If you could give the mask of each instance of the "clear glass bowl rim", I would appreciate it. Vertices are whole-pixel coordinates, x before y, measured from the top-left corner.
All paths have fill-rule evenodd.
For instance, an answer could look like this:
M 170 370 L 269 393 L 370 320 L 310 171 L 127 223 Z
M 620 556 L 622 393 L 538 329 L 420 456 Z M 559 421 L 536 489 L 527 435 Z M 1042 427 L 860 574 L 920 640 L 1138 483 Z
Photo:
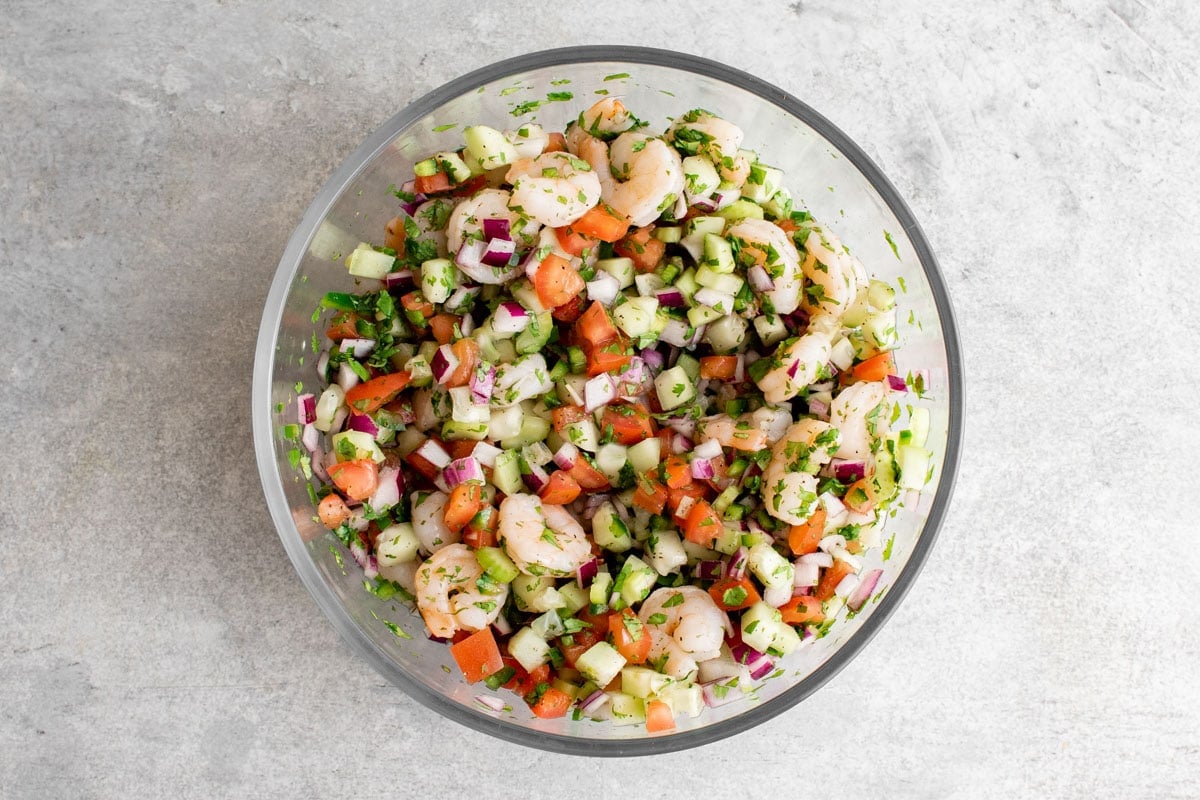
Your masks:
M 375 130 L 334 172 L 315 197 L 288 242 L 266 300 L 256 348 L 251 409 L 256 457 L 265 495 L 276 530 L 300 578 L 326 617 L 349 645 L 387 679 L 428 708 L 469 728 L 529 747 L 564 754 L 603 756 L 644 756 L 692 748 L 740 733 L 783 713 L 825 684 L 855 657 L 883 625 L 908 592 L 928 557 L 948 508 L 957 473 L 962 437 L 962 360 L 953 309 L 934 254 L 911 210 L 885 175 L 853 140 L 810 106 L 785 91 L 750 74 L 706 58 L 653 48 L 599 45 L 550 49 L 496 62 L 452 80 L 411 103 Z M 863 174 L 901 224 L 926 274 L 937 308 L 947 360 L 948 428 L 942 475 L 925 526 L 909 560 L 869 618 L 820 668 L 780 695 L 737 716 L 699 729 L 666 736 L 621 740 L 592 739 L 559 735 L 534 730 L 464 707 L 408 676 L 367 636 L 323 582 L 295 528 L 291 510 L 284 495 L 274 445 L 270 401 L 276 342 L 287 294 L 313 235 L 342 192 L 397 134 L 457 96 L 506 77 L 546 67 L 595 62 L 645 64 L 690 72 L 726 83 L 752 93 L 794 115 L 826 139 Z

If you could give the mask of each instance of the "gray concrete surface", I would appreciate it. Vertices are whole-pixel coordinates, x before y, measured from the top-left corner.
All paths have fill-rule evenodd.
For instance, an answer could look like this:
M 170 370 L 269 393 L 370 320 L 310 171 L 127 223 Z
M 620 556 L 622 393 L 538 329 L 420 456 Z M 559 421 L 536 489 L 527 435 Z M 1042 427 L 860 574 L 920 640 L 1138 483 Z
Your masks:
M 54 3 L 8 0 L 0 21 L 0 427 L 0 798 L 216 797 L 691 796 L 1186 798 L 1200 796 L 1200 588 L 1196 522 L 1200 313 L 1195 300 L 1199 245 L 1200 11 L 1186 2 L 936 4 L 804 2 L 661 7 L 619 0 L 583 15 L 572 4 L 208 2 Z M 253 344 L 266 290 L 287 237 L 316 189 L 362 137 L 409 100 L 469 69 L 531 49 L 602 41 L 674 46 L 752 71 L 805 99 L 863 144 L 910 201 L 938 252 L 958 310 L 967 367 L 965 454 L 953 509 L 924 575 L 892 620 L 855 662 L 809 701 L 755 731 L 694 751 L 652 759 L 604 761 L 541 755 L 451 725 L 389 687 L 341 643 L 294 575 L 267 517 L 253 460 L 248 411 Z

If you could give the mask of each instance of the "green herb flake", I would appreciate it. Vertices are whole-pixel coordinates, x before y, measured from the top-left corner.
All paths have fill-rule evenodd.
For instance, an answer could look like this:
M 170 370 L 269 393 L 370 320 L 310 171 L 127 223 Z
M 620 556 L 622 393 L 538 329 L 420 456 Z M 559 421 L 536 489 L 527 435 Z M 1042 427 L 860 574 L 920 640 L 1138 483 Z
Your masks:
M 902 260 L 898 252 L 898 248 L 890 232 L 884 229 L 885 238 L 897 260 Z
M 431 131 L 436 133 L 446 131 L 452 129 L 456 127 L 458 123 L 448 123 L 433 127 Z
M 626 72 L 616 73 L 607 75 L 602 79 L 607 82 L 608 81 L 622 79 L 626 79 L 630 77 L 630 74 Z
M 654 625 L 661 625 L 667 622 L 667 616 L 662 613 L 654 613 L 647 619 L 648 623 Z
M 547 94 L 547 102 L 568 101 L 572 100 L 574 96 L 572 92 L 568 91 L 561 91 L 559 92 L 551 92 Z

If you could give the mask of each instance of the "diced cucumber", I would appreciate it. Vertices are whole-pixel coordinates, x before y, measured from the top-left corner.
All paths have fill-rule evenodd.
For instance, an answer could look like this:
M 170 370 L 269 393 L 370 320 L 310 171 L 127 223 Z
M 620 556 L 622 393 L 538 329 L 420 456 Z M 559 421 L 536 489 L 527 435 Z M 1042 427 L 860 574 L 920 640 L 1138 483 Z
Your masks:
M 832 344 L 830 352 L 830 362 L 840 370 L 845 370 L 850 368 L 853 363 L 855 355 L 854 347 L 846 337 L 840 337 Z
M 760 204 L 771 198 L 782 186 L 783 172 L 776 168 L 756 162 L 752 166 L 748 177 L 742 188 L 742 196 L 747 199 Z
M 657 579 L 657 572 L 636 555 L 629 555 L 615 580 L 614 589 L 625 606 L 631 606 L 644 600 L 653 588 Z
M 696 397 L 696 385 L 692 378 L 680 367 L 676 366 L 665 370 L 655 378 L 655 386 L 661 408 L 665 411 L 669 411 L 691 402 Z
M 783 622 L 781 612 L 760 600 L 744 611 L 741 620 L 741 633 L 743 642 L 757 650 L 775 655 L 785 655 L 796 649 L 800 643 L 800 638 L 795 629 Z
M 696 327 L 715 321 L 725 315 L 723 312 L 707 306 L 699 305 L 689 309 L 687 314 L 689 323 Z
M 569 582 L 558 587 L 557 590 L 563 602 L 561 610 L 564 616 L 572 616 L 588 604 L 589 600 L 588 594 L 574 582 Z
M 580 687 L 575 684 L 563 679 L 562 677 L 558 677 L 551 682 L 552 686 L 567 695 L 574 701 L 582 697 L 588 696 L 581 694 Z M 563 673 L 560 670 L 559 675 Z
M 683 295 L 690 302 L 696 291 L 700 288 L 695 279 L 695 271 L 689 268 L 676 278 L 674 285 Z
M 469 440 L 480 441 L 488 437 L 489 427 L 487 422 L 462 422 L 451 419 L 444 422 L 442 428 L 442 437 L 448 440 Z
M 921 447 L 926 445 L 930 428 L 930 414 L 927 408 L 917 406 L 910 409 L 909 421 L 909 429 L 912 433 L 911 444 Z
M 505 449 L 519 448 L 532 443 L 543 441 L 551 429 L 551 422 L 531 414 L 525 414 L 522 419 L 520 432 L 517 436 L 502 440 L 500 445 Z
M 384 455 L 372 435 L 361 431 L 349 430 L 332 435 L 330 444 L 333 452 L 339 462 L 370 459 L 376 463 L 384 463 Z
M 472 177 L 472 170 L 455 151 L 445 151 L 434 154 L 433 158 L 439 166 L 441 171 L 445 172 L 455 184 L 466 182 Z
M 879 311 L 884 311 L 892 309 L 895 305 L 895 290 L 886 282 L 876 279 L 871 279 L 868 286 L 867 293 L 867 298 L 870 306 Z
M 502 440 L 513 438 L 520 434 L 523 413 L 520 405 L 516 405 L 503 409 L 492 409 L 490 417 L 489 431 L 493 439 Z
M 682 228 L 675 226 L 665 226 L 654 229 L 654 237 L 660 241 L 669 244 L 680 242 L 682 237 Z
M 676 365 L 682 369 L 689 377 L 693 381 L 698 381 L 700 374 L 700 364 L 698 359 L 689 353 L 680 353 L 677 358 Z
M 549 310 L 543 306 L 534 286 L 529 280 L 523 279 L 511 285 L 510 291 L 514 299 L 528 310 L 536 314 L 545 312 Z
M 467 127 L 463 132 L 468 160 L 475 166 L 485 171 L 508 165 L 517 159 L 516 149 L 501 132 L 488 126 L 479 125 Z
M 414 164 L 413 169 L 414 175 L 418 177 L 430 177 L 436 174 L 439 170 L 437 162 L 435 158 L 432 157 L 421 160 Z
M 612 714 L 611 723 L 615 726 L 622 726 L 640 724 L 645 721 L 645 701 L 640 698 L 636 698 L 622 692 L 611 694 L 610 706 Z
M 618 483 L 621 473 L 627 462 L 628 458 L 627 447 L 616 443 L 609 443 L 600 446 L 596 453 L 596 468 L 614 485 Z
M 771 346 L 787 337 L 787 329 L 781 317 L 777 315 L 759 315 L 754 318 L 754 326 L 763 344 L 767 346 Z
M 880 350 L 890 350 L 896 346 L 898 339 L 896 325 L 896 312 L 894 308 L 890 310 L 874 313 L 868 315 L 862 326 L 862 330 L 866 340 Z
M 875 454 L 875 468 L 872 478 L 873 487 L 877 506 L 881 506 L 893 498 L 897 492 L 895 459 L 886 447 L 881 447 Z
M 605 501 L 596 511 L 592 521 L 593 540 L 601 547 L 613 552 L 624 552 L 630 549 L 633 542 L 627 527 L 616 512 L 615 507 L 611 501 Z
M 768 200 L 762 203 L 765 212 L 776 219 L 785 219 L 789 217 L 793 209 L 793 200 L 789 191 L 785 188 L 781 188 L 774 193 Z
M 669 705 L 674 715 L 678 716 L 682 714 L 692 718 L 698 717 L 705 707 L 702 690 L 699 685 L 673 682 L 659 689 L 658 697 Z
M 620 672 L 627 662 L 617 649 L 607 642 L 601 641 L 595 644 L 576 659 L 575 668 L 585 677 L 602 687 L 608 685 Z
M 420 268 L 420 278 L 421 292 L 430 303 L 444 303 L 459 284 L 457 269 L 450 259 L 437 258 L 423 262 Z
M 685 188 L 691 200 L 708 197 L 716 189 L 720 182 L 720 178 L 717 169 L 707 157 L 696 155 L 683 158 L 682 163 L 685 180 Z
M 657 467 L 661 460 L 662 455 L 661 451 L 662 439 L 655 437 L 651 437 L 628 447 L 627 454 L 628 463 L 640 474 Z
M 638 666 L 627 666 L 621 669 L 621 684 L 622 692 L 637 698 L 649 698 L 657 696 L 662 690 L 672 683 L 671 677 L 646 667 Z
M 333 420 L 344 406 L 345 394 L 339 385 L 331 384 L 322 392 L 315 405 L 315 416 L 314 427 L 321 432 L 327 432 L 331 429 Z
M 900 488 L 920 490 L 925 486 L 929 475 L 932 453 L 919 445 L 900 445 L 896 452 L 896 463 L 899 473 L 899 484 Z
M 599 572 L 593 580 L 588 592 L 588 599 L 591 605 L 600 605 L 607 606 L 610 598 L 613 584 L 613 579 L 610 573 L 606 572 Z
M 685 229 L 685 237 L 697 237 L 702 243 L 705 235 L 710 234 L 720 235 L 724 231 L 726 223 L 725 219 L 713 216 L 700 216 L 690 219 L 687 223 Z
M 381 279 L 390 272 L 396 261 L 395 257 L 375 250 L 370 244 L 360 243 L 346 259 L 346 264 L 349 274 L 359 277 L 371 279 Z
M 728 314 L 709 324 L 704 333 L 704 339 L 711 344 L 715 352 L 728 354 L 737 350 L 745 340 L 747 327 L 747 321 L 738 315 Z
M 655 570 L 660 575 L 665 575 L 676 571 L 687 563 L 687 556 L 679 536 L 675 531 L 668 529 L 652 533 L 647 540 L 646 555 L 646 560 Z
M 696 281 L 699 286 L 706 287 L 726 295 L 735 296 L 740 292 L 745 281 L 736 275 L 718 272 L 712 268 L 705 262 L 696 270 Z
M 622 290 L 634 284 L 636 272 L 632 259 L 623 257 L 597 260 L 595 265 L 597 269 L 612 275 L 619 283 Z
M 658 307 L 658 299 L 652 296 L 642 297 L 631 297 L 614 308 L 612 313 L 614 321 L 629 337 L 638 338 L 646 335 L 651 330 Z
M 727 523 L 723 525 L 722 530 L 713 543 L 713 549 L 723 554 L 730 555 L 736 553 L 742 544 L 742 532 L 737 523 Z
M 747 562 L 748 568 L 766 587 L 773 588 L 791 587 L 794 579 L 794 565 L 778 553 L 771 545 L 764 542 L 750 548 Z
M 553 579 L 547 577 L 531 576 L 521 574 L 513 580 L 511 585 L 519 608 L 532 612 L 538 613 L 564 607 L 565 603 L 554 585 Z
M 554 321 L 550 312 L 543 312 L 532 316 L 528 324 L 517 336 L 515 342 L 516 353 L 524 355 L 535 353 L 541 351 L 550 339 L 554 329 Z
M 482 568 L 498 582 L 508 584 L 518 577 L 519 571 L 515 564 L 503 549 L 498 547 L 487 546 L 478 548 L 475 552 L 476 558 Z
M 411 523 L 395 523 L 383 529 L 376 540 L 375 551 L 378 562 L 381 567 L 410 562 L 416 560 L 420 542 Z
M 703 265 L 719 273 L 726 274 L 733 273 L 735 269 L 735 263 L 731 245 L 727 240 L 717 234 L 706 234 L 704 238 L 704 258 Z
M 565 430 L 565 439 L 581 449 L 594 454 L 599 448 L 599 434 L 595 423 L 590 419 L 582 419 L 567 426 Z
M 549 658 L 550 646 L 545 640 L 529 627 L 523 627 L 511 636 L 507 646 L 509 653 L 527 671 L 532 671 L 543 664 L 547 663 Z
M 566 631 L 562 618 L 556 609 L 551 609 L 534 619 L 530 624 L 530 629 L 541 638 L 545 640 L 562 635 Z
M 644 273 L 636 276 L 634 281 L 637 291 L 640 296 L 647 297 L 654 296 L 658 290 L 666 287 L 666 282 L 658 275 L 654 273 Z
M 744 219 L 764 219 L 764 211 L 762 207 L 747 199 L 738 199 L 726 207 L 715 212 L 716 215 L 731 222 L 735 222 Z
M 523 488 L 523 482 L 521 477 L 519 463 L 520 456 L 518 449 L 506 449 L 496 456 L 495 463 L 493 468 L 491 481 L 499 490 L 507 495 L 515 494 L 521 492 Z

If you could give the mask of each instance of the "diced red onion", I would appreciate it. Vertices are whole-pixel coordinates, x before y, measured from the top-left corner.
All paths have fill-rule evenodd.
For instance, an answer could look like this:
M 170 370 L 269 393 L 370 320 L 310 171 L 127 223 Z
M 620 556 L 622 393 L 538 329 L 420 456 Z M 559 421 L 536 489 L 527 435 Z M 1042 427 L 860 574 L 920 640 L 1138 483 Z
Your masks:
M 693 208 L 704 213 L 709 213 L 717 210 L 717 205 L 711 196 L 697 198 L 693 198 L 689 196 L 688 201 Z
M 769 586 L 765 587 L 762 594 L 762 600 L 768 605 L 774 608 L 779 608 L 791 600 L 793 596 L 793 585 L 785 585 Z
M 795 586 L 792 591 L 792 596 L 795 597 L 809 596 L 812 592 L 812 587 L 808 586 Z
M 457 369 L 459 365 L 459 358 L 453 353 L 450 344 L 442 344 L 432 358 L 431 369 L 434 379 L 440 384 L 444 384 Z
M 343 406 L 337 410 L 331 423 L 328 433 L 331 435 L 340 432 L 349 415 L 349 410 Z
M 889 374 L 886 378 L 889 388 L 894 391 L 903 392 L 907 392 L 907 384 L 903 378 L 895 375 Z
M 711 708 L 716 708 L 741 699 L 746 695 L 737 686 L 727 685 L 718 688 L 720 681 L 701 685 L 702 695 L 707 706 Z
M 555 464 L 563 470 L 568 470 L 573 467 L 579 454 L 578 448 L 572 443 L 568 441 L 563 443 L 553 457 Z
M 882 574 L 882 569 L 873 569 L 865 574 L 857 586 L 847 599 L 847 606 L 853 611 L 858 611 L 863 607 L 874 591 Z
M 822 399 L 811 396 L 808 399 L 808 409 L 810 413 L 819 418 L 827 420 L 830 410 L 830 406 Z
M 756 264 L 747 270 L 747 280 L 754 291 L 759 292 L 765 292 L 774 289 L 774 282 L 770 275 L 762 265 Z
M 710 459 L 704 458 L 694 457 L 690 464 L 691 474 L 694 479 L 699 480 L 708 480 L 713 478 L 715 473 L 713 465 Z
M 676 416 L 663 420 L 663 424 L 678 433 L 688 437 L 694 437 L 697 424 L 695 418 L 690 416 Z
M 774 666 L 774 662 L 769 656 L 741 642 L 731 645 L 731 652 L 735 661 L 746 666 L 750 671 L 752 679 L 759 680 L 771 671 Z
M 689 495 L 683 495 L 679 501 L 675 513 L 676 517 L 685 519 L 688 515 L 692 507 L 697 500 Z
M 603 707 L 610 699 L 608 694 L 601 689 L 597 689 L 581 702 L 580 707 L 583 712 L 590 714 L 594 713 Z
M 449 297 L 444 305 L 446 310 L 453 313 L 463 313 L 470 300 L 480 293 L 481 288 L 477 286 L 463 286 L 456 289 Z M 462 325 L 462 331 L 464 335 L 469 334 L 466 325 L 466 318 L 464 318 Z
M 819 573 L 820 567 L 811 561 L 807 561 L 802 557 L 794 561 L 794 577 L 793 586 L 796 588 L 806 588 L 814 586 L 819 582 Z
M 580 588 L 587 588 L 595 578 L 598 573 L 599 567 L 601 563 L 599 559 L 593 558 L 593 559 L 581 565 L 577 570 L 577 580 Z
M 502 712 L 506 705 L 506 702 L 499 698 L 487 695 L 475 695 L 474 700 L 489 710 L 495 712 Z
M 819 549 L 827 553 L 831 552 L 832 548 L 836 548 L 844 549 L 846 545 L 845 537 L 839 534 L 829 534 L 821 539 L 818 544 Z
M 471 455 L 451 461 L 443 470 L 442 475 L 448 486 L 452 489 L 459 484 L 469 481 L 483 482 L 485 478 L 482 466 L 478 460 Z
M 344 391 L 348 391 L 360 382 L 359 376 L 351 369 L 347 363 L 344 362 L 339 365 L 337 383 Z
M 746 378 L 745 367 L 746 365 L 745 354 L 737 354 L 733 380 L 734 383 L 742 383 Z
M 695 457 L 699 459 L 711 459 L 723 454 L 722 446 L 718 440 L 714 439 L 709 439 L 697 445 L 694 452 Z
M 612 275 L 607 272 L 598 271 L 593 280 L 587 282 L 586 286 L 588 294 L 590 300 L 597 301 L 606 306 L 611 306 L 620 290 L 620 282 Z
M 507 636 L 513 632 L 512 626 L 504 614 L 499 614 L 493 622 L 492 625 L 501 636 Z
M 498 333 L 513 334 L 523 331 L 531 321 L 531 316 L 527 310 L 517 302 L 507 301 L 500 304 L 493 315 L 492 326 Z
M 482 229 L 484 238 L 489 239 L 511 240 L 510 223 L 509 219 L 499 218 L 485 218 L 482 222 Z
M 835 595 L 842 598 L 846 598 L 850 594 L 856 589 L 860 581 L 859 576 L 852 573 L 844 576 L 835 588 Z
M 676 433 L 672 436 L 671 443 L 671 450 L 673 454 L 680 455 L 691 451 L 693 446 L 692 440 L 688 437 L 680 433 Z
M 319 444 L 311 451 L 311 468 L 314 475 L 321 481 L 326 481 L 330 478 L 324 464 L 326 456 Z
M 413 452 L 417 455 L 423 458 L 440 471 L 450 464 L 452 459 L 445 449 L 436 441 L 432 439 L 427 439 Z
M 616 398 L 617 392 L 611 377 L 605 372 L 588 380 L 585 385 L 584 390 L 585 409 L 589 413 L 607 404 Z
M 701 580 L 719 580 L 724 577 L 725 567 L 725 562 L 722 560 L 701 560 L 696 563 L 693 573 L 695 577 Z
M 743 546 L 736 551 L 731 558 L 727 572 L 728 576 L 736 580 L 744 579 L 747 568 L 749 549 Z
M 490 468 L 494 466 L 496 457 L 503 451 L 499 448 L 485 441 L 480 441 L 475 446 L 471 454 L 482 466 Z
M 523 476 L 524 480 L 534 492 L 540 492 L 546 485 L 549 481 L 549 476 L 545 469 L 537 464 L 529 463 L 530 474 Z
M 484 242 L 476 240 L 469 240 L 463 244 L 455 256 L 455 263 L 463 273 L 478 283 L 489 284 L 501 284 L 509 280 L 522 269 L 522 265 L 507 267 L 508 258 L 501 264 L 495 266 L 484 263 L 484 256 L 487 250 L 487 246 Z
M 866 463 L 861 460 L 851 460 L 834 458 L 830 463 L 834 477 L 841 482 L 853 482 L 862 479 L 866 473 Z
M 322 350 L 317 360 L 316 367 L 319 378 L 323 382 L 327 380 L 327 370 L 330 358 L 330 354 L 328 350 Z
M 389 273 L 384 276 L 383 281 L 384 288 L 389 290 L 407 286 L 414 283 L 414 275 L 412 270 L 405 269 Z
M 711 196 L 712 200 L 716 205 L 715 210 L 720 210 L 727 207 L 736 201 L 741 197 L 741 189 L 734 187 L 727 188 L 718 188 Z
M 495 367 L 489 364 L 481 364 L 471 376 L 469 384 L 474 403 L 478 405 L 484 405 L 489 402 L 494 391 L 496 372 Z
M 441 637 L 431 633 L 427 633 L 427 639 L 439 643 L 448 643 L 452 642 L 452 639 L 448 637 Z
M 686 299 L 681 290 L 672 286 L 656 290 L 655 295 L 660 305 L 666 307 L 679 308 L 683 308 L 687 306 Z
M 376 343 L 374 339 L 356 338 L 348 338 L 342 340 L 339 345 L 340 352 L 346 353 L 351 352 L 355 358 L 360 359 L 368 355 L 375 347 Z
M 824 552 L 813 552 L 799 557 L 798 562 L 801 564 L 809 564 L 819 568 L 827 568 L 833 566 L 833 560 L 832 556 Z
M 515 252 L 515 243 L 508 239 L 490 239 L 487 243 L 481 259 L 483 263 L 489 266 L 499 267 L 507 265 Z
M 351 413 L 346 424 L 348 429 L 368 434 L 374 438 L 378 436 L 380 428 L 369 415 Z
M 733 309 L 734 299 L 732 295 L 726 294 L 707 287 L 702 287 L 694 293 L 694 299 L 696 303 L 716 309 L 719 307 L 726 314 L 732 313 Z
M 394 505 L 400 501 L 403 487 L 403 479 L 401 471 L 397 467 L 385 466 L 379 470 L 377 487 L 369 501 L 371 508 L 376 511 L 381 511 Z
M 311 422 L 304 425 L 301 441 L 309 453 L 314 453 L 320 447 L 320 433 Z
M 654 348 L 647 348 L 641 352 L 641 358 L 648 369 L 652 372 L 658 372 L 664 367 L 664 356 L 660 351 Z
M 373 557 L 369 554 L 364 546 L 358 541 L 352 541 L 349 547 L 350 552 L 355 562 L 363 571 L 365 577 L 369 579 L 373 578 L 378 574 L 377 565 Z M 371 570 L 373 574 L 366 574 Z
M 455 262 L 457 266 L 465 270 L 476 270 L 482 266 L 482 261 L 486 246 L 485 242 L 473 239 L 464 242 L 455 255 Z
M 585 521 L 590 521 L 594 516 L 599 507 L 605 502 L 610 501 L 610 495 L 599 493 L 587 494 L 582 514 Z
M 308 393 L 297 396 L 297 422 L 302 425 L 307 425 L 314 422 L 316 417 L 315 410 L 316 401 L 314 394 Z
M 835 386 L 835 382 L 832 379 L 818 383 L 811 384 L 807 389 L 811 392 L 823 392 L 832 391 Z M 831 364 L 827 364 L 827 367 L 832 371 L 836 373 L 836 367 Z
M 689 325 L 683 321 L 671 317 L 666 323 L 659 336 L 660 340 L 670 345 L 677 347 L 683 347 L 687 345 L 689 341 Z

